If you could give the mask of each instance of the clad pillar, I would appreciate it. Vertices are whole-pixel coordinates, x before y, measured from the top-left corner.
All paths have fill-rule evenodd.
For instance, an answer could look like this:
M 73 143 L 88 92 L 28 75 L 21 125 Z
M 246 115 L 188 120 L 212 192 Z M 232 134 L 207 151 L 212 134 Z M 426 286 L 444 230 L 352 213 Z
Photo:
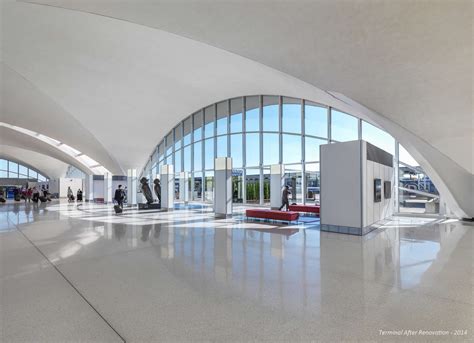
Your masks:
M 214 205 L 214 211 L 216 217 L 228 217 L 232 215 L 232 159 L 228 157 L 220 157 L 215 159 L 215 167 L 214 180 L 215 184 Z
M 282 188 L 284 185 L 284 165 L 280 164 L 271 165 L 270 172 L 271 173 L 270 180 L 270 204 L 272 209 L 279 209 L 281 205 L 281 198 Z
M 174 174 L 174 170 L 173 165 L 163 165 L 161 169 L 161 175 L 160 179 L 161 183 L 161 208 L 169 211 L 173 210 L 174 206 L 174 189 L 175 185 Z
M 180 173 L 179 186 L 179 200 L 182 201 L 186 204 L 188 203 L 189 199 L 189 173 L 187 172 L 182 172 Z
M 127 190 L 126 194 L 127 198 L 127 205 L 136 205 L 137 203 L 137 170 L 135 169 L 128 169 L 127 172 Z
M 112 180 L 112 175 L 109 173 L 105 173 L 104 176 L 104 202 L 105 204 L 114 202 L 113 201 Z

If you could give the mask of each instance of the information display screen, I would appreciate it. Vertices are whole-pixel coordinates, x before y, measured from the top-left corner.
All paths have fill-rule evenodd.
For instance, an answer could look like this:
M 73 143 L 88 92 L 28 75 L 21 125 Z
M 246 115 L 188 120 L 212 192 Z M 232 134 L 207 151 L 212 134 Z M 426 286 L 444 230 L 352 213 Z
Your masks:
M 381 202 L 382 192 L 382 184 L 381 179 L 376 178 L 375 180 L 374 178 L 374 202 Z

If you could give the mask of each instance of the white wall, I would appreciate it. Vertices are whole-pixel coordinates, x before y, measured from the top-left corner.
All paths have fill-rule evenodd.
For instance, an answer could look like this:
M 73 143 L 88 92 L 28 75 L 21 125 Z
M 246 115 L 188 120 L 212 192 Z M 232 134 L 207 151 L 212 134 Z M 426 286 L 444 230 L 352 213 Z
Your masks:
M 365 179 L 364 206 L 364 227 L 386 218 L 392 215 L 394 211 L 394 194 L 395 190 L 394 185 L 394 172 L 393 168 L 371 161 L 367 160 L 365 161 L 366 167 Z M 374 202 L 374 181 L 375 177 L 381 179 L 382 185 L 382 197 L 381 202 Z M 385 199 L 384 197 L 384 181 L 391 181 L 391 199 Z
M 361 227 L 362 222 L 361 165 L 361 141 L 352 141 L 343 143 L 321 145 L 320 151 L 321 161 L 321 224 L 335 225 L 353 227 Z
M 394 172 L 393 168 L 367 159 L 367 143 L 363 141 L 352 141 L 348 142 L 322 145 L 320 153 L 321 159 L 321 224 L 361 228 L 365 227 L 391 216 L 394 211 L 394 199 L 395 191 Z M 382 198 L 380 202 L 374 202 L 374 181 L 377 177 L 382 181 Z M 391 181 L 391 198 L 385 200 L 383 189 L 384 181 Z

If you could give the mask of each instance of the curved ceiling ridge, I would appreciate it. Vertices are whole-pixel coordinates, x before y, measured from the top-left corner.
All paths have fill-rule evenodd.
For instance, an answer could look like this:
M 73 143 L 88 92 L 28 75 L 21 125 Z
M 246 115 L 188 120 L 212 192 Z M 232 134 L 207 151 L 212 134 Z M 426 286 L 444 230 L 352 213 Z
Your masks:
M 118 167 L 119 165 L 115 158 L 111 155 L 99 140 L 99 138 L 92 134 L 79 120 L 74 114 L 67 110 L 62 106 L 50 95 L 20 72 L 11 66 L 4 60 L 0 60 L 0 65 L 7 69 L 18 76 L 24 81 L 31 87 L 45 97 L 58 108 L 64 113 L 68 115 L 75 122 L 74 125 L 78 125 L 83 130 L 87 132 L 90 136 L 94 138 L 97 144 L 99 144 L 102 151 L 107 154 L 107 157 L 111 159 Z M 16 126 L 10 123 L 3 123 L 4 118 L 2 115 L 2 121 L 0 121 L 0 127 L 3 124 L 14 126 Z M 61 138 L 61 144 L 66 144 Z M 87 156 L 91 154 L 80 153 Z M 109 169 L 104 167 L 109 173 L 110 173 Z M 82 151 L 84 149 L 73 149 Z M 43 136 L 48 136 L 47 134 Z

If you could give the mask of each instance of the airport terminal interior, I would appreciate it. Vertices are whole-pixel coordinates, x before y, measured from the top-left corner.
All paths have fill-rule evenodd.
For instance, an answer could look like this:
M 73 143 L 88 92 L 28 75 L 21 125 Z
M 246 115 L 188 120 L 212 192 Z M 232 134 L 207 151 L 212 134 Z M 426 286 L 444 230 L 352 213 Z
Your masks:
M 474 337 L 474 213 L 473 2 L 469 0 L 226 1 L 210 0 L 0 0 L 0 342 L 207 342 L 472 341 Z

